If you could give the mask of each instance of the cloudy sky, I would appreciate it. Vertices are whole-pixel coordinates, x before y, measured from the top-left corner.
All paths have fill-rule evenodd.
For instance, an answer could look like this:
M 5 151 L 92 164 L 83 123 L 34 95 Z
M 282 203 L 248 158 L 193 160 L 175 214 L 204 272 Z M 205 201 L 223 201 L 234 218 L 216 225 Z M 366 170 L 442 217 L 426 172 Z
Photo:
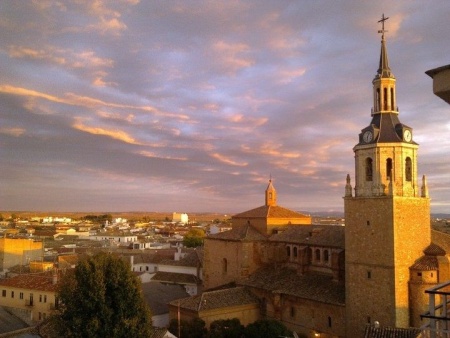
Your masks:
M 0 6 L 0 210 L 61 211 L 159 211 L 236 213 L 264 204 L 264 191 L 271 175 L 282 206 L 301 211 L 342 211 L 346 174 L 354 175 L 353 146 L 357 143 L 359 131 L 371 121 L 372 84 L 378 65 L 380 49 L 379 19 L 383 13 L 390 18 L 386 23 L 389 62 L 397 81 L 397 98 L 402 122 L 414 128 L 414 140 L 419 143 L 419 176 L 427 174 L 433 212 L 450 212 L 450 106 L 432 93 L 432 80 L 423 72 L 450 63 L 450 1 L 305 1 L 167 1 L 125 0 L 23 1 L 5 0 Z

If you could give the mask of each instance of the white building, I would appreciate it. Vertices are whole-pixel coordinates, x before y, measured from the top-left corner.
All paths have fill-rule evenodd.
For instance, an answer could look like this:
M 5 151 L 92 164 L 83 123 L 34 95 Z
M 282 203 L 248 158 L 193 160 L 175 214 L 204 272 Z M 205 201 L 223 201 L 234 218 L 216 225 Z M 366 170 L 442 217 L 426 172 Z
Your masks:
M 189 221 L 188 215 L 185 213 L 181 213 L 173 212 L 172 218 L 172 222 L 179 222 L 185 224 L 187 224 Z

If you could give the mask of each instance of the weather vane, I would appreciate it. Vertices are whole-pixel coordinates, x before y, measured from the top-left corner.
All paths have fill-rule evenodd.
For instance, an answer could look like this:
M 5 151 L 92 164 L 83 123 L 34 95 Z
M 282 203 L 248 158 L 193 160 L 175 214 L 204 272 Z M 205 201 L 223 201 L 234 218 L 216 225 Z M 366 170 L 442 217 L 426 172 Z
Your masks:
M 382 17 L 382 19 L 378 21 L 380 23 L 381 21 L 382 25 L 382 29 L 377 31 L 379 32 L 377 33 L 381 33 L 382 34 L 382 38 L 384 38 L 384 33 L 388 31 L 384 29 L 384 25 L 386 20 L 390 18 L 389 17 L 385 17 L 383 12 Z

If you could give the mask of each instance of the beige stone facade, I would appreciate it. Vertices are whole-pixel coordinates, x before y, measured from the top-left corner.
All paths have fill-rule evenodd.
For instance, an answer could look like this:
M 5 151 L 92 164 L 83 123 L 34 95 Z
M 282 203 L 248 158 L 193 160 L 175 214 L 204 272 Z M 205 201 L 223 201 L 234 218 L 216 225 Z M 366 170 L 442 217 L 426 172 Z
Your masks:
M 383 197 L 361 198 L 350 197 L 345 199 L 346 223 L 345 227 L 346 249 L 345 261 L 346 281 L 346 304 L 353 304 L 347 308 L 347 325 L 349 332 L 364 332 L 365 325 L 377 321 L 386 326 L 397 327 L 409 327 L 415 321 L 410 318 L 409 290 L 410 266 L 423 255 L 423 251 L 430 243 L 430 221 L 429 198 L 421 198 L 390 196 Z M 421 319 L 416 317 L 415 322 Z
M 259 301 L 257 297 L 247 289 L 242 287 L 205 292 L 201 295 L 174 301 L 169 304 L 169 315 L 171 319 L 177 319 L 189 321 L 195 318 L 200 318 L 205 321 L 205 325 L 208 329 L 211 323 L 216 320 L 239 318 L 242 325 L 247 325 L 261 318 Z
M 233 282 L 238 278 L 247 276 L 257 270 L 261 265 L 259 254 L 260 241 L 251 241 L 246 238 L 241 241 L 235 240 L 205 240 L 204 251 L 204 266 L 209 266 L 208 270 L 204 272 L 204 287 L 208 289 Z
M 34 324 L 49 317 L 51 313 L 55 310 L 57 301 L 56 296 L 57 277 L 51 272 L 37 273 L 20 275 L 10 278 L 0 280 L 0 305 L 9 309 L 29 324 Z
M 0 270 L 8 269 L 16 265 L 27 265 L 31 261 L 36 260 L 41 260 L 43 256 L 43 245 L 42 241 L 36 241 L 32 239 L 12 238 L 5 237 L 0 239 Z

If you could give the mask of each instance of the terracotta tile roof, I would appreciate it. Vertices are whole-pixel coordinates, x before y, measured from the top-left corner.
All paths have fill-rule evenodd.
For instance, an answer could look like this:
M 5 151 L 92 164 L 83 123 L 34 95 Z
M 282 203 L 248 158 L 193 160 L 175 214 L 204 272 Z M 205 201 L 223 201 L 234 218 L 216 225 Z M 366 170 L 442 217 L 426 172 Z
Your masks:
M 260 207 L 249 210 L 232 216 L 232 219 L 237 218 L 309 218 L 309 216 L 302 214 L 280 206 L 274 205 L 276 206 L 269 206 L 265 205 Z
M 232 288 L 205 292 L 202 295 L 186 298 L 171 302 L 170 304 L 184 309 L 196 311 L 201 311 L 236 306 L 250 304 L 259 304 L 259 299 L 245 287 Z
M 446 254 L 445 250 L 443 249 L 439 246 L 433 243 L 432 243 L 423 251 L 425 255 L 438 256 L 445 256 Z
M 184 257 L 177 261 L 173 259 L 166 259 L 161 261 L 160 264 L 170 265 L 175 266 L 184 266 L 193 267 L 202 266 L 203 253 L 198 253 L 197 254 L 197 250 L 199 251 L 203 252 L 203 249 L 199 248 L 198 247 L 196 251 L 195 249 L 189 253 Z
M 130 256 L 133 256 L 133 264 L 143 264 L 150 263 L 157 264 L 164 260 L 173 259 L 175 251 L 175 250 L 155 250 L 153 251 L 148 253 L 144 253 L 140 252 L 129 253 L 122 255 L 129 263 L 130 259 Z
M 13 287 L 15 288 L 31 290 L 46 291 L 55 292 L 58 285 L 53 283 L 53 272 L 49 272 L 39 273 L 34 273 L 18 275 L 14 277 L 5 279 L 0 279 L 0 287 L 3 286 Z
M 450 234 L 445 233 L 437 230 L 431 229 L 431 242 L 439 246 L 446 251 L 450 253 Z
M 446 252 L 439 246 L 433 243 L 432 243 L 423 251 L 425 255 L 416 260 L 414 264 L 409 269 L 422 271 L 439 270 L 439 265 L 438 261 L 437 256 L 445 256 Z
M 366 326 L 364 338 L 417 338 L 421 334 L 421 330 L 417 328 L 395 328 L 385 327 L 385 328 L 370 326 Z
M 331 225 L 306 225 L 304 226 L 289 226 L 284 230 L 270 237 L 269 241 L 280 242 L 293 243 L 311 246 L 320 246 L 335 247 L 344 249 L 345 243 L 345 229 L 343 226 Z
M 76 265 L 78 262 L 80 258 L 80 256 L 75 254 L 76 255 L 59 255 L 58 258 L 58 264 L 61 266 L 59 267 L 68 266 Z
M 206 239 L 232 240 L 237 241 L 262 241 L 267 240 L 267 237 L 262 234 L 251 225 L 249 224 L 234 227 L 230 230 L 208 236 Z
M 282 268 L 264 267 L 248 277 L 238 281 L 237 284 L 262 289 L 276 293 L 280 293 L 290 295 L 301 298 L 308 299 L 330 304 L 345 305 L 345 288 L 344 284 L 333 281 L 331 276 L 309 273 L 311 274 L 300 275 L 294 270 L 287 268 Z
M 199 277 L 198 279 L 195 275 L 189 274 L 179 273 L 165 272 L 159 271 L 153 276 L 151 280 L 154 281 L 173 283 L 180 284 L 199 284 L 200 282 Z
M 434 270 L 438 270 L 439 267 L 438 262 L 436 256 L 423 256 L 417 260 L 410 268 L 410 269 L 414 270 L 427 271 Z

